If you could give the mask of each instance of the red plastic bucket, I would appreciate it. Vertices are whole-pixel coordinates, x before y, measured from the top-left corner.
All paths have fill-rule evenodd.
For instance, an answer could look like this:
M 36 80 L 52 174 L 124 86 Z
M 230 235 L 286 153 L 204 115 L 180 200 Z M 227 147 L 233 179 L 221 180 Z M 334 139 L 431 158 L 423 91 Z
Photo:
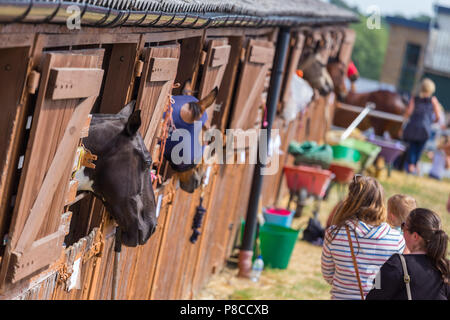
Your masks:
M 331 163 L 329 170 L 335 174 L 335 176 L 334 180 L 339 183 L 350 183 L 354 175 L 354 169 L 349 167 Z
M 283 168 L 287 181 L 288 187 L 291 192 L 298 192 L 300 189 L 305 188 L 309 194 L 314 195 L 319 197 L 323 197 L 330 182 L 332 177 L 332 172 L 328 170 L 322 170 L 322 169 L 304 166 L 286 166 Z

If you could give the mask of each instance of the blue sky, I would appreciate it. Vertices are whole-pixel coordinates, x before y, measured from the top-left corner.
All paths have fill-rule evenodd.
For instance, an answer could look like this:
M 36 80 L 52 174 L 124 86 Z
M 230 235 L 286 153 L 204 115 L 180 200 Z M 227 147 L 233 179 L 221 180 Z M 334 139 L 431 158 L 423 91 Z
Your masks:
M 418 15 L 422 13 L 429 15 L 433 15 L 433 4 L 438 3 L 445 6 L 450 6 L 450 0 L 441 0 L 437 1 L 431 0 L 345 0 L 349 5 L 354 6 L 358 6 L 361 12 L 366 13 L 367 8 L 372 5 L 378 6 L 381 10 L 381 15 L 392 15 L 397 13 L 409 17 Z

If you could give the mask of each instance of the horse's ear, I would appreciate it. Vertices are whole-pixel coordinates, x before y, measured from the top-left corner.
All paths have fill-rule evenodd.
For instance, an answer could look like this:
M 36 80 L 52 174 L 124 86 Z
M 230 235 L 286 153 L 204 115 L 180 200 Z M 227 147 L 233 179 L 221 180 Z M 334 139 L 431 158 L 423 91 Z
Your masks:
M 191 79 L 190 79 L 186 81 L 183 87 L 182 92 L 183 95 L 192 95 L 192 84 Z
M 203 114 L 203 113 L 206 109 L 212 105 L 216 98 L 218 93 L 218 87 L 215 87 L 207 96 L 198 102 L 197 101 L 197 105 L 199 105 L 201 109 L 201 113 Z
M 119 115 L 123 116 L 127 118 L 133 113 L 135 106 L 136 101 L 134 100 L 132 100 L 132 101 L 122 108 L 120 112 L 119 110 L 118 116 Z
M 135 110 L 128 119 L 125 129 L 126 133 L 130 136 L 134 136 L 138 130 L 141 124 L 141 119 L 140 114 L 141 110 Z

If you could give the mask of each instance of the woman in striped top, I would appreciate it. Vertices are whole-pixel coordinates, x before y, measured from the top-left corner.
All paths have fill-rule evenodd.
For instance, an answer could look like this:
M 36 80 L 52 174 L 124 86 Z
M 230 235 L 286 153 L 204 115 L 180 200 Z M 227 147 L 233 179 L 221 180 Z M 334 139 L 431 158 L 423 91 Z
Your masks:
M 348 234 L 351 239 L 361 282 L 361 287 L 364 297 L 371 290 L 375 278 L 383 263 L 396 253 L 402 253 L 405 247 L 405 241 L 400 232 L 390 227 L 387 221 L 387 214 L 384 202 L 384 190 L 377 180 L 371 177 L 356 175 L 349 187 L 349 193 L 347 197 L 338 208 L 332 222 L 332 226 L 326 231 L 322 254 L 322 273 L 325 280 L 332 285 L 331 294 L 333 299 L 345 300 L 350 299 L 354 300 L 361 299 L 361 292 L 352 257 Z

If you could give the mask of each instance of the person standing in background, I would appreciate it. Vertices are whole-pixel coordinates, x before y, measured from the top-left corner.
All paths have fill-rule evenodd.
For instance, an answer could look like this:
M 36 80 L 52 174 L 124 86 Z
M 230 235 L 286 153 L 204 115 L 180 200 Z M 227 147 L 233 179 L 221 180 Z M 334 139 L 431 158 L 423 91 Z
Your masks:
M 409 143 L 409 145 L 406 156 L 406 169 L 408 173 L 417 174 L 417 164 L 420 158 L 427 140 L 431 137 L 431 127 L 434 122 L 440 122 L 439 100 L 433 95 L 435 92 L 435 85 L 433 81 L 427 78 L 424 78 L 421 83 L 419 95 L 415 97 L 411 98 L 409 105 L 405 114 L 405 117 L 408 121 L 404 130 L 403 131 L 403 140 Z

